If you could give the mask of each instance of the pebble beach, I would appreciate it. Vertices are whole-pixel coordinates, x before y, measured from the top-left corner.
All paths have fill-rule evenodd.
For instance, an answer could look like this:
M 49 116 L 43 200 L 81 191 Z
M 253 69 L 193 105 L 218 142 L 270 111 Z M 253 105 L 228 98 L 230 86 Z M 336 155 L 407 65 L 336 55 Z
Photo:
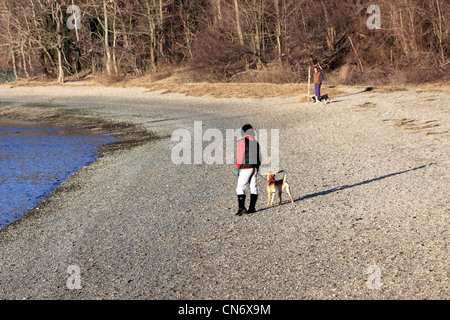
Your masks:
M 107 130 L 123 140 L 123 144 L 105 147 L 97 161 L 77 171 L 45 200 L 20 220 L 0 230 L 0 299 L 275 299 L 279 300 L 322 299 L 449 299 L 450 175 L 450 93 L 413 88 L 387 93 L 342 88 L 349 93 L 331 98 L 330 104 L 295 103 L 298 98 L 229 98 L 195 97 L 136 88 L 72 86 L 12 87 L 0 84 L 0 117 L 17 119 L 81 125 L 93 130 Z M 284 192 L 282 205 L 266 206 L 266 182 L 258 177 L 259 197 L 255 213 L 237 217 L 236 178 L 233 164 L 174 164 L 170 153 L 177 143 L 170 139 L 175 129 L 191 131 L 199 120 L 203 131 L 217 129 L 224 133 L 250 122 L 255 129 L 279 130 L 279 169 L 286 169 L 295 204 Z M 68 266 L 77 266 L 80 271 L 81 288 L 68 287 Z

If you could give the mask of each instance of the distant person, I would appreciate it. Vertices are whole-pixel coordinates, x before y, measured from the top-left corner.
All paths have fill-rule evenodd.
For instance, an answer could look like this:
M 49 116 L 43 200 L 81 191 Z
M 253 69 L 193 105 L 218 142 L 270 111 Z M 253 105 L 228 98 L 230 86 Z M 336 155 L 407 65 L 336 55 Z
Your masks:
M 255 132 L 253 128 L 250 124 L 246 124 L 241 129 L 241 134 L 243 138 L 237 142 L 236 174 L 239 177 L 236 190 L 239 208 L 236 214 L 239 216 L 248 213 L 252 213 L 256 211 L 255 206 L 258 198 L 257 175 L 261 162 L 260 148 L 259 144 L 255 139 Z M 246 189 L 248 185 L 250 188 L 250 203 L 248 211 L 245 207 Z
M 316 97 L 320 97 L 320 90 L 323 79 L 323 75 L 322 74 L 318 69 L 316 66 L 314 69 L 314 73 L 311 77 L 311 81 L 314 83 L 315 91 L 315 95 Z

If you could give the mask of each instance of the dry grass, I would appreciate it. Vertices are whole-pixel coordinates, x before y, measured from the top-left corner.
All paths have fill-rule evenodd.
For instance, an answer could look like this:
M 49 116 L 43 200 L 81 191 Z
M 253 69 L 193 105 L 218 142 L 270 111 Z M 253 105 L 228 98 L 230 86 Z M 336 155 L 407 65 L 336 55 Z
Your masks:
M 292 97 L 301 95 L 307 93 L 301 85 L 289 84 L 278 85 L 261 83 L 183 83 L 175 85 L 168 83 L 156 83 L 145 86 L 150 91 L 163 91 L 163 93 L 178 93 L 190 96 L 212 96 L 218 98 L 254 98 L 277 97 Z
M 300 97 L 295 103 L 308 102 L 307 91 L 307 83 L 290 83 L 282 84 L 263 82 L 240 82 L 220 83 L 198 82 L 189 82 L 183 72 L 174 72 L 172 73 L 156 74 L 118 80 L 99 75 L 94 77 L 90 75 L 78 80 L 74 79 L 63 84 L 59 84 L 54 81 L 36 80 L 30 81 L 22 80 L 10 84 L 11 87 L 15 87 L 28 86 L 28 87 L 61 85 L 66 86 L 98 86 L 121 87 L 125 88 L 130 87 L 142 87 L 146 88 L 150 91 L 160 91 L 163 93 L 175 93 L 184 94 L 190 96 L 210 96 L 218 98 L 283 98 Z M 417 93 L 426 92 L 439 92 L 450 93 L 450 85 L 446 84 L 429 84 L 416 89 Z M 349 94 L 342 90 L 337 86 L 326 84 L 322 86 L 322 92 L 329 95 L 331 99 L 341 95 Z M 372 88 L 369 92 L 382 93 L 390 93 L 400 91 L 406 91 L 408 87 L 398 86 L 377 86 Z M 310 95 L 314 94 L 314 86 L 310 85 Z M 362 105 L 361 108 L 374 107 L 367 105 Z
M 398 127 L 409 126 L 414 125 L 416 124 L 416 120 L 406 119 L 402 119 L 397 121 L 396 121 L 394 125 Z
M 441 125 L 436 121 L 438 120 L 431 120 L 421 123 L 415 120 L 411 119 L 405 119 L 397 120 L 387 119 L 384 121 L 395 121 L 394 126 L 403 128 L 407 130 L 420 130 L 433 128 L 438 127 Z M 442 132 L 444 133 L 426 133 L 429 134 L 442 134 L 447 132 Z
M 445 135 L 450 133 L 449 131 L 443 131 L 439 132 L 427 132 L 426 135 Z
M 57 85 L 57 82 L 41 81 L 26 81 L 21 80 L 17 81 L 9 83 L 5 83 L 5 85 L 9 85 L 11 88 L 26 87 L 36 87 L 41 86 L 43 87 L 48 86 Z
M 372 88 L 371 92 L 380 93 L 390 93 L 400 91 L 404 91 L 408 90 L 404 87 L 394 86 L 378 86 Z
M 372 108 L 378 107 L 377 106 L 377 104 L 372 102 L 365 102 L 365 103 L 357 105 L 355 105 L 355 107 L 363 109 Z
M 421 86 L 421 88 L 416 89 L 417 94 L 418 93 L 433 92 L 440 92 L 448 94 L 450 94 L 450 85 L 448 84 L 426 84 L 428 85 Z
M 178 93 L 190 96 L 210 96 L 218 98 L 288 98 L 301 96 L 297 103 L 308 101 L 307 94 L 307 84 L 283 84 L 261 83 L 179 83 L 175 85 L 171 83 L 154 83 L 144 86 L 151 91 L 161 91 L 164 93 Z M 330 97 L 347 93 L 336 88 L 325 88 L 322 90 L 327 93 Z M 310 92 L 313 93 L 313 87 Z
M 217 98 L 282 98 L 301 97 L 296 103 L 307 102 L 307 83 L 299 84 L 295 83 L 289 84 L 259 83 L 205 83 L 207 82 L 196 83 L 186 82 L 182 79 L 174 77 L 156 81 L 149 77 L 142 77 L 120 81 L 117 81 L 103 77 L 91 77 L 82 80 L 66 82 L 63 85 L 53 81 L 20 81 L 9 85 L 12 87 L 25 87 L 52 86 L 56 85 L 67 86 L 102 86 L 128 88 L 133 87 L 142 87 L 148 89 L 148 91 L 159 91 L 166 94 L 173 93 L 184 94 L 188 96 L 211 96 Z M 347 94 L 347 92 L 334 87 L 323 86 L 321 90 L 332 98 L 341 95 Z M 314 94 L 314 88 L 311 84 L 310 94 Z
M 440 124 L 435 122 L 437 121 L 435 120 L 431 121 L 428 121 L 422 124 L 417 124 L 416 126 L 412 126 L 405 129 L 414 130 L 419 130 L 436 127 L 440 126 Z

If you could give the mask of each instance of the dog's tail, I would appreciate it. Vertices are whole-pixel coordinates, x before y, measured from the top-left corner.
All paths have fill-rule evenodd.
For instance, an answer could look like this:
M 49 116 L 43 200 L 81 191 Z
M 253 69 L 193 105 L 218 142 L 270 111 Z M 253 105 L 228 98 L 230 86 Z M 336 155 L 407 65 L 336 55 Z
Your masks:
M 285 183 L 287 176 L 287 171 L 283 169 L 279 171 L 278 170 L 277 174 L 283 172 L 284 176 L 283 179 L 283 183 Z

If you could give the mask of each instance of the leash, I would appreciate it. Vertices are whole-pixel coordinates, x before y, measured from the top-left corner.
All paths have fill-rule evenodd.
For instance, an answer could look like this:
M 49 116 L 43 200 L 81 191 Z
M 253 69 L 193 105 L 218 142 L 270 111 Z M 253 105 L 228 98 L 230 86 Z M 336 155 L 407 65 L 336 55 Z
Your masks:
M 255 173 L 263 179 L 266 180 L 267 178 L 267 177 L 260 174 L 259 169 L 255 169 L 257 170 L 257 173 Z M 280 173 L 285 172 L 285 170 L 278 170 L 280 171 L 276 172 L 274 176 L 275 176 Z M 275 181 L 277 180 L 272 180 Z

